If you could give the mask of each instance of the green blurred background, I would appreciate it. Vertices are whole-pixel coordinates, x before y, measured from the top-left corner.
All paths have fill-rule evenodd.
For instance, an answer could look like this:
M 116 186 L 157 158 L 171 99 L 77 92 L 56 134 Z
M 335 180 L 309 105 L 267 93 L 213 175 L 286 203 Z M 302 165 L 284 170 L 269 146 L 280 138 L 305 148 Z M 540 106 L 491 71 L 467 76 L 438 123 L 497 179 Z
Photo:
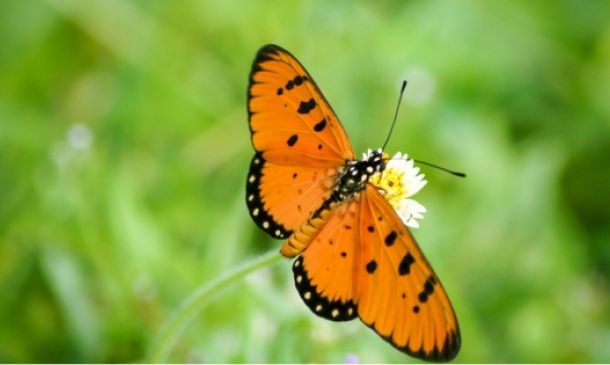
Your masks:
M 415 235 L 444 283 L 459 317 L 464 342 L 458 362 L 610 362 L 610 64 L 610 1 L 400 1 L 352 2 L 224 1 L 14 0 L 0 3 L 0 362 L 141 362 L 161 324 L 194 289 L 250 258 L 281 246 L 260 232 L 249 218 L 244 200 L 245 179 L 252 152 L 247 124 L 246 89 L 251 63 L 259 46 L 274 42 L 293 52 L 308 68 L 342 120 L 358 154 L 368 148 L 380 146 L 388 130 L 401 80 L 410 81 L 398 124 L 388 148 L 469 173 L 465 180 L 424 167 L 429 184 L 417 197 L 429 210 Z M 398 352 L 357 321 L 338 325 L 315 317 L 300 300 L 293 286 L 289 261 L 255 273 L 217 298 L 192 322 L 171 353 L 170 362 L 404 362 L 416 361 Z

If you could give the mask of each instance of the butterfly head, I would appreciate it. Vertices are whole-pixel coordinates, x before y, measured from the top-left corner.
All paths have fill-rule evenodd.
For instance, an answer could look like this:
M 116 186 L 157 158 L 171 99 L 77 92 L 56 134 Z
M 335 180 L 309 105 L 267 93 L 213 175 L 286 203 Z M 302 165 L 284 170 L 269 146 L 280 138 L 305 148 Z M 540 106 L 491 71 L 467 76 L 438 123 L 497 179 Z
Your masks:
M 362 160 L 357 161 L 355 160 L 347 162 L 337 186 L 337 191 L 341 200 L 345 199 L 352 196 L 365 189 L 366 184 L 371 176 L 384 170 L 386 166 L 386 162 L 389 160 L 389 156 L 380 149 L 379 150 L 373 151 L 369 150 Z
M 376 173 L 384 172 L 382 171 L 386 168 L 386 163 L 390 160 L 390 156 L 381 149 L 375 150 L 371 150 L 369 149 L 367 153 L 363 154 L 363 158 L 360 162 L 362 163 L 365 170 L 367 174 L 367 178 Z

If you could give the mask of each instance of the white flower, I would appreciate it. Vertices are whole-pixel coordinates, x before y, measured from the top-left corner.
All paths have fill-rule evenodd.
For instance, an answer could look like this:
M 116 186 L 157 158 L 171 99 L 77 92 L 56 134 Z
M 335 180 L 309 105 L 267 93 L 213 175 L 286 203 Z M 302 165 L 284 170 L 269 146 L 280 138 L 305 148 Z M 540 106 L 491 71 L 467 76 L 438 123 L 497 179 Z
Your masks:
M 416 219 L 423 219 L 423 214 L 427 211 L 425 207 L 415 200 L 410 198 L 422 189 L 426 184 L 425 175 L 420 173 L 420 169 L 414 166 L 414 161 L 409 159 L 407 154 L 402 154 L 398 152 L 390 159 L 386 153 L 384 157 L 387 161 L 385 170 L 380 173 L 376 173 L 370 177 L 369 182 L 376 186 L 393 207 L 406 225 L 410 227 L 418 228 L 420 226 Z M 365 158 L 371 154 L 371 149 L 365 154 Z

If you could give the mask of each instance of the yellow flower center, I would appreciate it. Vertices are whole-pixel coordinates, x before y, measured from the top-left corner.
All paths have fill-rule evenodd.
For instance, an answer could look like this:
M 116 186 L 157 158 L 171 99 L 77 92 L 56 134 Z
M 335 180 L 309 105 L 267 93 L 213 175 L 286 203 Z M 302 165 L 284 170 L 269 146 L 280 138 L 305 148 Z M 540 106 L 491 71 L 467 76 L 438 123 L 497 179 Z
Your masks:
M 369 178 L 369 182 L 376 186 L 395 209 L 396 209 L 400 206 L 400 202 L 407 196 L 407 190 L 404 184 L 404 171 L 391 168 L 386 168 L 382 173 L 378 172 L 374 174 Z

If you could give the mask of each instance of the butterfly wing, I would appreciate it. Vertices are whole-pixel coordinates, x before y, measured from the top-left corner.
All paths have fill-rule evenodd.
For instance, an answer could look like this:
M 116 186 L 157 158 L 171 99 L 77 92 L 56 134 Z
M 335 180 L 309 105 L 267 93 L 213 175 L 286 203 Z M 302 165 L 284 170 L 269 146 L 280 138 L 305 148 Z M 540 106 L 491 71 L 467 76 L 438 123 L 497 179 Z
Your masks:
M 460 348 L 461 340 L 456 316 L 447 295 L 435 273 L 405 225 L 388 202 L 375 187 L 369 184 L 362 196 L 362 203 L 360 231 L 360 260 L 356 265 L 358 287 L 354 290 L 358 309 L 358 314 L 362 321 L 398 349 L 411 355 L 427 360 L 449 360 L 455 357 Z
M 354 300 L 357 276 L 354 271 L 360 259 L 356 244 L 359 238 L 357 227 L 360 217 L 360 202 L 353 200 L 347 203 L 329 209 L 329 219 L 317 232 L 311 232 L 312 238 L 304 253 L 293 262 L 293 269 L 295 284 L 300 295 L 307 306 L 316 314 L 327 319 L 335 321 L 343 321 L 350 320 L 356 317 L 357 313 Z
M 413 238 L 391 206 L 374 186 L 368 185 L 366 190 L 352 200 L 343 204 L 321 229 L 293 266 L 296 286 L 302 299 L 314 313 L 331 320 L 349 320 L 358 315 L 362 321 L 395 347 L 404 352 L 421 359 L 438 361 L 452 359 L 458 352 L 460 345 L 460 335 L 456 317 L 448 298 L 438 279 Z
M 328 197 L 346 160 L 354 160 L 352 147 L 342 126 L 332 109 L 307 71 L 289 52 L 276 45 L 267 45 L 260 49 L 253 63 L 248 92 L 248 109 L 252 143 L 256 153 L 252 161 L 248 178 L 246 199 L 252 218 L 264 231 L 277 238 L 284 238 L 290 235 L 294 229 L 303 225 Z

